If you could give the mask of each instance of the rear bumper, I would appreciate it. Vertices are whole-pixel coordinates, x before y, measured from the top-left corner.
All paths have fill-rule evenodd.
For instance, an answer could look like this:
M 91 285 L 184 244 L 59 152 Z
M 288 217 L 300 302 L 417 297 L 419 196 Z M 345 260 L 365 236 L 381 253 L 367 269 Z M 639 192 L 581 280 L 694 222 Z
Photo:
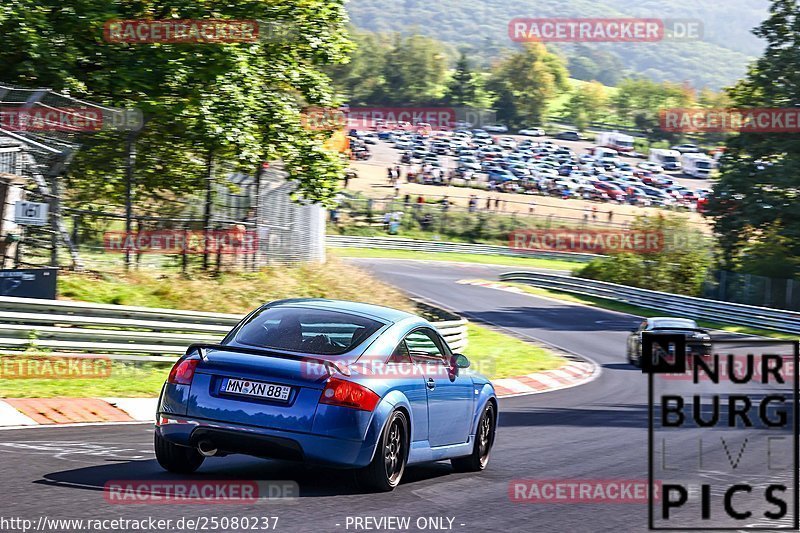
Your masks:
M 375 443 L 370 440 L 352 440 L 291 431 L 261 428 L 175 415 L 166 413 L 159 413 L 158 417 L 159 423 L 155 429 L 158 434 L 168 441 L 178 445 L 195 447 L 203 439 L 210 440 L 220 452 L 231 453 L 238 453 L 267 458 L 298 461 L 327 466 L 343 468 L 354 468 L 367 466 L 371 460 L 375 449 Z

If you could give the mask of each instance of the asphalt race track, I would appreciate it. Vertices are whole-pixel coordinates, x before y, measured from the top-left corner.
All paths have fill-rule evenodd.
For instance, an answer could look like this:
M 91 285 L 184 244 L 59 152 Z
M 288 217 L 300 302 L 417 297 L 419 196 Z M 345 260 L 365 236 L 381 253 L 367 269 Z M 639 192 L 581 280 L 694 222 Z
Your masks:
M 279 516 L 276 531 L 355 531 L 353 517 L 411 517 L 411 531 L 416 531 L 417 517 L 452 517 L 451 530 L 552 532 L 641 531 L 647 530 L 647 505 L 627 503 L 555 504 L 514 503 L 509 496 L 509 483 L 516 479 L 647 480 L 647 378 L 624 362 L 625 337 L 638 320 L 634 317 L 505 291 L 454 283 L 460 279 L 493 278 L 508 267 L 362 259 L 352 261 L 402 289 L 455 310 L 467 316 L 587 356 L 603 367 L 600 377 L 578 388 L 501 400 L 501 421 L 488 471 L 480 474 L 454 474 L 448 462 L 408 470 L 402 486 L 388 494 L 361 494 L 343 472 L 312 470 L 290 464 L 234 456 L 207 459 L 196 479 L 297 480 L 301 493 L 296 502 L 253 505 L 122 505 L 106 502 L 102 490 L 107 481 L 180 479 L 161 470 L 152 456 L 152 427 L 140 424 L 92 427 L 40 428 L 0 432 L 0 470 L 4 487 L 0 513 L 3 517 L 48 518 L 196 518 L 200 516 Z

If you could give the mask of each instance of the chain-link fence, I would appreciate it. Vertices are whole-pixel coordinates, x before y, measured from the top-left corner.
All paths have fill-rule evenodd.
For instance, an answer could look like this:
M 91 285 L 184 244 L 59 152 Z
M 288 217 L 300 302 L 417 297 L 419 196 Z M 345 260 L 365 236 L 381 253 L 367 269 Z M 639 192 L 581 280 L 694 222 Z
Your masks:
M 600 209 L 563 209 L 558 215 L 537 213 L 537 208 L 528 204 L 521 204 L 530 209 L 512 211 L 508 201 L 500 200 L 476 199 L 466 206 L 456 204 L 453 197 L 411 196 L 377 199 L 342 195 L 337 207 L 330 212 L 329 223 L 331 231 L 346 235 L 372 235 L 387 234 L 414 237 L 424 233 L 436 235 L 443 239 L 490 244 L 508 244 L 509 235 L 512 231 L 530 229 L 591 229 L 602 230 L 630 228 L 634 218 L 615 216 L 609 217 L 607 212 Z
M 265 265 L 324 260 L 324 211 L 320 206 L 295 203 L 290 199 L 293 188 L 280 164 L 271 164 L 256 176 L 233 172 L 225 162 L 217 163 L 209 191 L 201 190 L 194 194 L 156 199 L 157 194 L 135 195 L 130 190 L 135 183 L 134 146 L 129 135 L 115 133 L 136 131 L 144 125 L 143 117 L 137 110 L 117 109 L 86 102 L 48 89 L 35 89 L 0 85 L 0 187 L 14 188 L 14 195 L 2 190 L 2 244 L 0 258 L 4 266 L 64 266 L 102 270 L 129 265 L 133 268 L 192 268 L 198 261 L 203 268 L 228 269 L 254 269 Z M 71 210 L 62 183 L 66 170 L 88 135 L 101 130 L 112 131 L 130 157 L 126 164 L 127 207 L 105 206 Z M 49 204 L 49 224 L 17 226 L 9 214 L 18 199 Z M 84 200 L 71 205 L 88 205 Z M 4 245 L 11 240 L 15 241 L 13 246 Z
M 70 256 L 69 263 L 77 268 L 82 266 L 70 239 L 70 235 L 62 217 L 62 193 L 60 180 L 78 150 L 85 135 L 102 130 L 129 131 L 141 128 L 143 116 L 135 110 L 124 110 L 107 107 L 88 102 L 45 88 L 28 88 L 2 84 L 0 88 L 0 143 L 4 148 L 0 161 L 3 171 L 13 178 L 4 179 L 4 184 L 22 190 L 21 197 L 29 201 L 49 204 L 50 225 L 17 227 L 5 216 L 3 240 L 21 240 L 18 246 L 3 246 L 3 263 L 9 260 L 6 251 L 13 249 L 14 263 L 21 266 L 58 263 L 59 247 L 66 248 Z M 15 182 L 13 177 L 22 178 L 22 183 Z M 4 203 L 8 203 L 9 195 L 4 194 Z
M 184 215 L 176 217 L 133 215 L 131 233 L 126 232 L 126 215 L 120 211 L 61 208 L 65 231 L 84 268 L 104 272 L 123 269 L 126 250 L 131 255 L 131 269 L 176 270 L 188 271 L 203 268 L 216 272 L 254 270 L 266 266 L 325 260 L 325 217 L 323 207 L 291 201 L 291 195 L 294 185 L 288 181 L 281 167 L 275 163 L 259 179 L 242 174 L 234 174 L 215 183 L 208 223 L 202 215 L 204 194 L 180 199 L 180 204 L 185 205 Z M 27 227 L 19 228 L 20 240 L 12 256 L 3 258 L 6 266 L 30 267 L 63 264 L 66 251 L 59 243 L 57 234 L 51 226 Z M 45 200 L 33 190 L 25 193 L 29 201 Z

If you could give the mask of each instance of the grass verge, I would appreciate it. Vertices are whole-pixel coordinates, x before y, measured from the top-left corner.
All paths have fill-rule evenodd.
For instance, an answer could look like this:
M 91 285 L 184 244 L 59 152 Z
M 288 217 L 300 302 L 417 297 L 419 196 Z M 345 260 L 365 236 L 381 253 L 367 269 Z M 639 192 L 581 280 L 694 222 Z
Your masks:
M 132 362 L 112 361 L 110 370 L 101 377 L 85 378 L 31 378 L 0 379 L 0 397 L 7 398 L 89 397 L 157 397 L 171 367 L 170 363 Z M 26 365 L 31 361 L 37 362 L 40 374 L 47 375 L 47 363 L 52 360 L 46 357 L 14 356 L 0 356 L 0 364 L 5 370 L 2 375 L 10 375 L 10 369 L 20 364 Z
M 574 268 L 585 265 L 585 263 L 563 260 L 505 256 L 482 255 L 465 253 L 443 252 L 424 252 L 401 250 L 393 250 L 362 248 L 327 248 L 330 254 L 337 257 L 356 257 L 379 258 L 414 259 L 441 261 L 464 262 L 494 265 L 505 265 L 509 266 L 570 271 Z
M 309 264 L 266 268 L 256 272 L 224 273 L 217 277 L 195 273 L 186 278 L 177 272 L 157 273 L 145 271 L 128 273 L 74 273 L 64 272 L 59 274 L 59 298 L 98 303 L 243 314 L 266 302 L 286 298 L 315 297 L 361 301 L 413 312 L 416 306 L 399 291 L 353 266 L 332 258 L 324 264 Z
M 664 311 L 658 311 L 612 300 L 570 293 L 566 293 L 532 286 L 523 283 L 505 282 L 506 285 L 517 287 L 530 294 L 548 297 L 568 302 L 577 303 L 643 317 L 664 316 Z M 743 326 L 732 325 L 699 320 L 698 325 L 702 327 L 748 335 L 754 335 L 787 340 L 796 340 L 796 336 L 791 334 Z
M 471 365 L 475 370 L 493 379 L 504 378 L 519 376 L 539 371 L 558 368 L 564 364 L 565 360 L 548 349 L 518 339 L 486 327 L 470 323 L 468 327 L 468 344 L 463 353 L 470 359 Z

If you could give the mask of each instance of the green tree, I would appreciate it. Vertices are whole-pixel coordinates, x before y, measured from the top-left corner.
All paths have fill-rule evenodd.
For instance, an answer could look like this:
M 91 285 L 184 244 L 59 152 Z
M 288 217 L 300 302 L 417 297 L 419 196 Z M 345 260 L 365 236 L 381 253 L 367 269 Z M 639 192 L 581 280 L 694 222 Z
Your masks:
M 651 289 L 655 287 L 662 291 L 689 295 L 699 295 L 709 269 L 713 262 L 713 251 L 709 238 L 696 229 L 691 227 L 684 217 L 665 217 L 660 215 L 656 217 L 640 217 L 631 226 L 631 231 L 652 232 L 663 236 L 663 246 L 660 250 L 639 254 L 615 254 L 603 259 L 594 260 L 578 271 L 575 275 L 592 279 Z
M 378 102 L 378 98 L 387 92 L 385 77 L 387 56 L 391 48 L 388 37 L 381 34 L 351 30 L 352 39 L 355 47 L 346 64 L 334 65 L 327 69 L 331 76 L 337 90 L 350 105 L 361 106 Z
M 616 86 L 625 71 L 625 65 L 618 57 L 606 51 L 581 44 L 576 44 L 569 55 L 568 64 L 568 69 L 572 78 L 587 81 L 595 80 L 605 85 Z
M 446 91 L 444 99 L 445 103 L 449 105 L 460 106 L 473 106 L 478 96 L 479 86 L 479 79 L 473 71 L 470 63 L 465 53 L 462 52 L 456 65 L 455 70 Z
M 796 133 L 766 133 L 744 132 L 729 137 L 721 164 L 721 176 L 715 186 L 710 211 L 722 249 L 721 264 L 724 269 L 745 268 L 752 273 L 763 268 L 766 276 L 776 271 L 797 276 L 800 256 L 800 219 L 797 209 L 800 186 L 800 136 Z M 767 42 L 765 52 L 749 68 L 747 76 L 728 92 L 737 108 L 792 108 L 800 106 L 800 57 L 797 52 L 800 41 L 800 8 L 796 0 L 772 0 L 769 17 L 753 33 Z M 781 253 L 764 254 L 774 245 Z
M 396 105 L 430 105 L 440 100 L 444 93 L 447 73 L 447 54 L 441 42 L 421 35 L 412 35 L 404 38 L 397 34 L 391 50 L 387 54 L 382 77 L 387 81 L 382 94 L 375 95 L 380 102 Z
M 660 113 L 663 109 L 692 107 L 694 100 L 694 91 L 684 85 L 670 82 L 657 82 L 646 79 L 625 79 L 619 85 L 617 91 L 611 99 L 610 106 L 622 124 L 632 124 L 648 132 L 648 137 L 655 140 L 664 139 L 672 141 L 679 139 L 679 135 L 659 130 Z
M 514 53 L 499 63 L 493 70 L 488 87 L 497 97 L 496 107 L 498 120 L 505 122 L 514 127 L 536 124 L 541 124 L 545 119 L 548 105 L 557 93 L 568 89 L 568 74 L 561 59 L 557 56 L 548 52 L 544 45 L 540 43 L 524 44 L 521 51 Z
M 348 49 L 343 2 L 338 0 L 291 0 L 277 4 L 268 0 L 252 0 L 222 5 L 211 0 L 172 0 L 156 3 L 120 3 L 113 0 L 77 0 L 68 6 L 55 0 L 12 0 L 0 7 L 0 31 L 5 37 L 0 53 L 4 81 L 28 87 L 47 86 L 79 98 L 111 106 L 135 108 L 145 113 L 145 128 L 137 133 L 136 191 L 152 205 L 159 197 L 174 198 L 175 193 L 204 188 L 209 146 L 215 146 L 215 155 L 252 171 L 265 158 L 283 158 L 301 196 L 324 202 L 336 192 L 332 174 L 340 172 L 339 158 L 321 149 L 325 134 L 303 129 L 300 111 L 307 104 L 330 105 L 334 102 L 329 80 L 320 70 L 323 65 L 344 61 Z M 103 41 L 103 25 L 110 19 L 260 19 L 274 22 L 286 31 L 278 39 L 261 39 L 253 43 L 206 44 L 122 44 Z M 86 203 L 113 203 L 123 196 L 124 187 L 121 136 L 107 133 L 83 140 L 87 148 L 79 152 L 69 174 L 69 184 L 79 191 L 75 197 Z
M 605 87 L 599 82 L 593 81 L 593 82 L 580 85 L 574 88 L 570 97 L 564 108 L 564 117 L 581 131 L 585 130 L 591 122 L 599 121 L 605 114 L 607 110 L 608 96 Z

